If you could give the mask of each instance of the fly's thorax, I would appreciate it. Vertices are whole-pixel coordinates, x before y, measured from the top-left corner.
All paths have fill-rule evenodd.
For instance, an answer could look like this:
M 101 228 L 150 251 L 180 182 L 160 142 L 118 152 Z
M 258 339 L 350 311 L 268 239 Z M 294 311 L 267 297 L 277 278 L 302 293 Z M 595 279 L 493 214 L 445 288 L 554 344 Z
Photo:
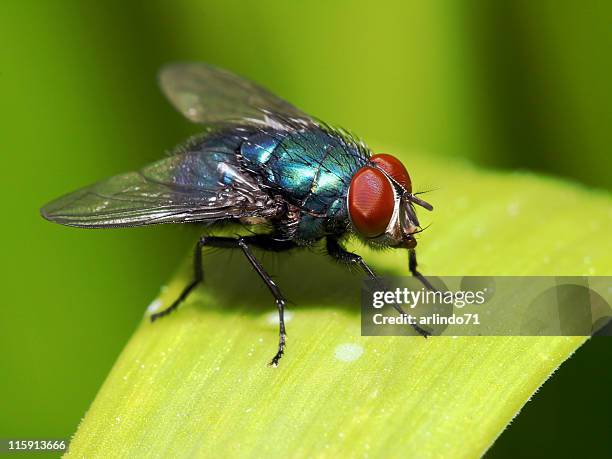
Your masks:
M 340 236 L 346 234 L 349 228 L 350 224 L 346 210 L 344 199 L 338 198 L 330 205 L 325 214 L 309 211 L 294 205 L 289 205 L 281 218 L 274 222 L 275 227 L 285 238 L 293 240 L 301 245 L 309 245 L 325 236 L 332 235 Z
M 355 172 L 367 162 L 368 158 L 354 145 L 349 144 L 320 128 L 314 127 L 298 132 L 285 132 L 261 130 L 246 139 L 240 147 L 240 153 L 248 168 L 254 171 L 270 190 L 283 196 L 290 205 L 297 209 L 297 216 L 288 217 L 285 225 L 292 233 L 292 237 L 305 240 L 316 240 L 328 234 L 338 232 L 342 228 L 346 230 L 348 219 L 346 204 L 346 197 L 351 179 Z
M 317 127 L 295 132 L 286 132 L 275 130 L 260 130 L 246 138 L 240 147 L 240 154 L 247 165 L 260 175 L 267 185 L 275 188 L 299 202 L 306 199 L 311 195 L 334 198 L 345 191 L 355 170 L 364 164 L 367 158 L 362 158 L 332 135 Z

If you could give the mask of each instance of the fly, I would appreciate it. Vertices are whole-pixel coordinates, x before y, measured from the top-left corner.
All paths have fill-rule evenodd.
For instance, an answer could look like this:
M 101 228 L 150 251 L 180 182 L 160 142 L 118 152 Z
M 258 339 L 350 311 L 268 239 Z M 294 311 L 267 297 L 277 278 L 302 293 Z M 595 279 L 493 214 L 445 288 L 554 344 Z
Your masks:
M 173 154 L 138 171 L 121 174 L 64 196 L 44 206 L 40 212 L 45 219 L 64 225 L 85 228 L 116 228 L 168 223 L 199 223 L 207 229 L 195 246 L 193 279 L 171 305 L 150 317 L 154 321 L 174 311 L 203 279 L 202 248 L 210 247 L 240 250 L 273 295 L 279 315 L 279 348 L 269 364 L 276 367 L 285 350 L 284 295 L 252 252 L 253 247 L 274 252 L 310 247 L 324 240 L 327 253 L 340 263 L 357 266 L 373 279 L 378 279 L 360 255 L 346 251 L 342 243 L 351 236 L 356 236 L 372 247 L 407 249 L 409 257 L 409 269 L 427 288 L 433 288 L 417 269 L 415 234 L 421 231 L 414 205 L 433 210 L 432 206 L 413 193 L 411 178 L 401 161 L 388 154 L 372 154 L 365 144 L 346 131 L 332 127 L 310 116 L 259 86 L 224 70 L 200 63 L 177 63 L 162 68 L 159 77 L 161 88 L 173 106 L 189 120 L 204 126 L 204 132 L 176 149 Z M 211 235 L 210 229 L 225 223 L 248 225 L 254 234 L 236 238 Z M 415 327 L 425 337 L 426 331 Z

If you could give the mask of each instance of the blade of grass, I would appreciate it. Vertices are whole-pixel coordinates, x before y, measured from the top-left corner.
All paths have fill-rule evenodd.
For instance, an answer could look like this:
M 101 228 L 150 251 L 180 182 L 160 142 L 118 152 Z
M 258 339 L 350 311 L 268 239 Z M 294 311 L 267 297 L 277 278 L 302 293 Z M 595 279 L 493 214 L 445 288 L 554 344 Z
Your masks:
M 265 257 L 263 261 L 295 304 L 288 318 L 289 348 L 278 369 L 265 366 L 274 351 L 276 339 L 275 313 L 271 299 L 240 256 L 227 263 L 227 253 L 204 255 L 206 281 L 175 314 L 152 325 L 145 319 L 119 358 L 74 437 L 68 457 L 476 457 L 482 455 L 543 382 L 587 339 L 580 337 L 436 337 L 426 340 L 416 337 L 361 337 L 359 326 L 359 278 L 308 252 L 279 260 Z M 422 235 L 419 253 L 423 272 L 439 275 L 589 275 L 611 273 L 609 226 L 612 221 L 612 203 L 609 196 L 550 179 L 523 174 L 503 174 L 479 171 L 466 166 L 448 165 L 417 156 L 403 158 L 418 182 L 439 188 L 426 197 L 436 210 L 422 219 L 435 223 Z M 406 274 L 406 253 L 396 252 L 374 253 L 355 246 L 383 274 Z M 191 276 L 188 262 L 152 307 L 171 302 Z

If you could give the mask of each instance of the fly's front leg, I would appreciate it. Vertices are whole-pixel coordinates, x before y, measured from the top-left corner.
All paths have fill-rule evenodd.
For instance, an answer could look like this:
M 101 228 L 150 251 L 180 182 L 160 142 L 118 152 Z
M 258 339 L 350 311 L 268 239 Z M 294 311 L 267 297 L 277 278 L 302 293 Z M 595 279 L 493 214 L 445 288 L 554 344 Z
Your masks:
M 418 279 L 426 288 L 432 291 L 437 291 L 432 285 L 417 269 L 417 262 L 416 253 L 415 249 L 409 249 L 409 269 L 412 275 Z
M 337 239 L 330 237 L 326 238 L 326 246 L 329 255 L 340 263 L 359 266 L 368 276 L 369 278 L 373 280 L 384 290 L 386 289 L 378 277 L 362 258 L 360 255 L 348 251 L 341 246 Z M 415 331 L 425 338 L 431 334 L 415 324 L 411 324 Z M 402 307 L 400 305 L 393 303 L 393 307 L 401 314 L 406 314 Z

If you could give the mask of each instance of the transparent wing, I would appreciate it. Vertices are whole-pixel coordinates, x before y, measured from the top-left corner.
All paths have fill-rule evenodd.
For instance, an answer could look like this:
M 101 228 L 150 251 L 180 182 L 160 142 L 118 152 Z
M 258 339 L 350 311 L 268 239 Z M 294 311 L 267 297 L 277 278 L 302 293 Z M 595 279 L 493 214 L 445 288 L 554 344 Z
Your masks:
M 269 124 L 271 114 L 276 118 L 289 118 L 297 120 L 311 121 L 310 117 L 289 103 L 283 100 L 261 87 L 230 72 L 201 63 L 175 63 L 164 67 L 159 74 L 160 85 L 164 93 L 177 110 L 192 122 L 210 125 L 235 121 Z
M 166 223 L 209 222 L 226 219 L 257 216 L 266 218 L 276 215 L 278 208 L 270 197 L 246 174 L 230 161 L 221 161 L 214 150 L 195 153 L 187 153 L 166 158 L 139 171 L 119 175 L 67 195 L 51 202 L 41 209 L 42 216 L 51 221 L 65 225 L 88 228 L 123 227 Z

